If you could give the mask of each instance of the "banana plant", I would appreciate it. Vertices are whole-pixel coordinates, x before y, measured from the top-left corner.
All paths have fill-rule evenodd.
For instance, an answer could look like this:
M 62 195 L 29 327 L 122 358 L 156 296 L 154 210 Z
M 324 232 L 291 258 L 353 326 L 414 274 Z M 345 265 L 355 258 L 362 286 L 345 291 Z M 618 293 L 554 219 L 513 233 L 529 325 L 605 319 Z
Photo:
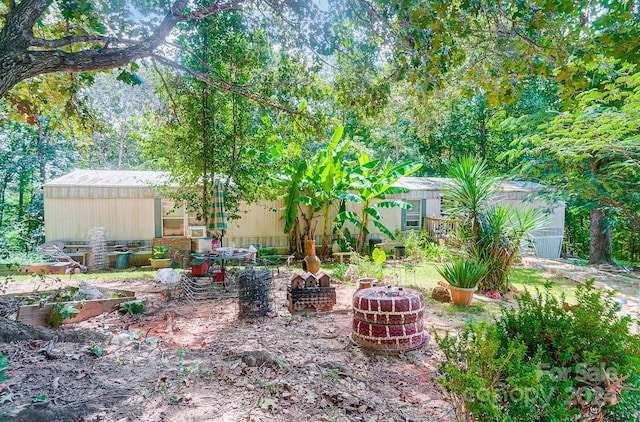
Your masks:
M 340 199 L 361 204 L 361 213 L 347 210 L 339 213 L 335 220 L 338 225 L 347 221 L 353 223 L 358 231 L 356 245 L 359 253 L 364 253 L 370 222 L 389 238 L 394 239 L 393 233 L 381 222 L 382 218 L 378 208 L 395 208 L 410 209 L 410 205 L 403 201 L 397 200 L 386 200 L 386 195 L 406 192 L 409 190 L 393 185 L 403 176 L 407 176 L 414 173 L 422 167 L 422 163 L 405 162 L 395 166 L 390 162 L 383 164 L 378 160 L 371 160 L 366 153 L 362 152 L 358 158 L 357 165 L 350 172 L 350 191 L 342 194 Z
M 314 220 L 320 216 L 324 216 L 323 235 L 323 246 L 320 254 L 327 255 L 329 250 L 329 232 L 331 228 L 330 211 L 332 206 L 337 205 L 340 197 L 348 188 L 348 167 L 344 163 L 344 157 L 350 145 L 350 140 L 342 140 L 344 128 L 340 126 L 335 131 L 330 142 L 326 148 L 319 151 L 310 158 L 295 165 L 286 167 L 283 179 L 287 187 L 287 191 L 285 215 L 285 233 L 305 233 L 305 237 L 310 239 L 314 237 L 315 231 Z M 300 220 L 304 220 L 304 230 L 300 227 L 303 222 Z

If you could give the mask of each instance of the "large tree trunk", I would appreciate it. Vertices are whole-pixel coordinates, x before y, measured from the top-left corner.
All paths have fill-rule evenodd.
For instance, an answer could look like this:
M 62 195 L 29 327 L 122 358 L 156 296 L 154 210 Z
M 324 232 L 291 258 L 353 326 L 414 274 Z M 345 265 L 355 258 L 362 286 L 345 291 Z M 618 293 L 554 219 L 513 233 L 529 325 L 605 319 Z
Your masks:
M 613 264 L 612 243 L 612 229 L 606 217 L 604 210 L 597 206 L 590 211 L 590 249 L 589 264 L 593 265 L 602 264 Z
M 21 81 L 37 75 L 55 72 L 83 72 L 118 68 L 138 59 L 152 55 L 154 50 L 163 42 L 177 23 L 184 20 L 182 15 L 189 0 L 175 0 L 171 7 L 162 21 L 151 35 L 138 41 L 122 40 L 89 34 L 63 37 L 58 39 L 42 39 L 34 36 L 33 27 L 36 22 L 51 5 L 51 0 L 24 0 L 16 4 L 12 1 L 9 11 L 4 17 L 4 24 L 0 31 L 0 93 L 0 97 L 4 96 L 12 87 Z M 94 47 L 74 52 L 66 52 L 63 48 L 83 43 L 94 43 Z M 123 47 L 112 47 L 111 44 L 126 45 Z

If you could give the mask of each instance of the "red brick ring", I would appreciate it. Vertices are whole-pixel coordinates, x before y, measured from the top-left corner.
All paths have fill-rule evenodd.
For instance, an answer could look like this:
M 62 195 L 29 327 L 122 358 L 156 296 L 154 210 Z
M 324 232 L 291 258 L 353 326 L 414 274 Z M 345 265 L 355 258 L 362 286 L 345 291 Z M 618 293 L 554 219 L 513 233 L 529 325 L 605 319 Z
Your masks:
M 366 348 L 378 351 L 395 352 L 400 352 L 418 349 L 427 344 L 430 336 L 425 332 L 423 327 L 424 305 L 423 295 L 419 292 L 411 289 L 405 289 L 378 287 L 358 290 L 353 297 L 353 305 L 354 317 L 351 338 L 355 343 Z

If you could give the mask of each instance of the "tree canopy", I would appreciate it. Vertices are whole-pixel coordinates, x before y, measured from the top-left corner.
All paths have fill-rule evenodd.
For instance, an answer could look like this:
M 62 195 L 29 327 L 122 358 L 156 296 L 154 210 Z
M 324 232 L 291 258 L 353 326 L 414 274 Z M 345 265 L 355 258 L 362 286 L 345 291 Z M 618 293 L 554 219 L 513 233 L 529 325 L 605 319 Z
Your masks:
M 456 159 L 469 154 L 485 158 L 491 174 L 505 173 L 530 178 L 538 174 L 562 191 L 576 220 L 594 204 L 599 204 L 609 220 L 635 223 L 638 210 L 629 183 L 633 183 L 639 157 L 627 152 L 633 145 L 633 98 L 630 78 L 622 85 L 620 78 L 634 74 L 640 57 L 640 15 L 637 2 L 618 0 L 526 1 L 406 1 L 360 0 L 281 2 L 266 0 L 191 1 L 181 0 L 0 0 L 0 118 L 3 155 L 29 163 L 33 176 L 24 185 L 31 188 L 73 165 L 113 168 L 170 169 L 179 181 L 199 186 L 184 196 L 192 203 L 206 203 L 209 184 L 221 171 L 235 180 L 228 193 L 230 201 L 278 191 L 257 187 L 269 178 L 269 150 L 282 146 L 282 168 L 295 168 L 302 153 L 312 157 L 330 148 L 331 129 L 342 126 L 350 147 L 344 157 L 357 157 L 362 151 L 375 163 L 422 162 L 421 174 L 443 176 Z M 71 150 L 62 161 L 41 153 L 37 164 L 25 158 L 30 149 L 18 146 L 16 132 L 35 133 L 36 144 Z M 23 210 L 31 197 L 12 173 L 5 187 L 10 202 Z M 586 153 L 609 158 L 598 177 L 581 167 Z M 610 144 L 603 150 L 579 148 L 579 144 L 601 145 L 607 127 Z M 498 159 L 515 139 L 513 162 Z M 132 94 L 140 105 L 123 107 Z M 145 85 L 135 95 L 125 85 Z M 111 70 L 114 75 L 98 78 L 95 72 Z M 615 119 L 617 129 L 613 131 L 607 119 Z M 598 107 L 586 100 L 598 97 Z

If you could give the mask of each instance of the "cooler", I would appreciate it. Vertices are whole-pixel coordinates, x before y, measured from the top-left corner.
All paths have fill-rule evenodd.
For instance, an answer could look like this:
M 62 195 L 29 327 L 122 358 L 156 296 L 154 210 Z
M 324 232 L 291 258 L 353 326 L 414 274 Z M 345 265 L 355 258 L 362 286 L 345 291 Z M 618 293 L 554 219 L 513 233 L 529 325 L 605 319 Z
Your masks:
M 206 254 L 211 252 L 211 238 L 209 237 L 202 237 L 197 239 L 197 248 L 196 252 L 202 254 Z

